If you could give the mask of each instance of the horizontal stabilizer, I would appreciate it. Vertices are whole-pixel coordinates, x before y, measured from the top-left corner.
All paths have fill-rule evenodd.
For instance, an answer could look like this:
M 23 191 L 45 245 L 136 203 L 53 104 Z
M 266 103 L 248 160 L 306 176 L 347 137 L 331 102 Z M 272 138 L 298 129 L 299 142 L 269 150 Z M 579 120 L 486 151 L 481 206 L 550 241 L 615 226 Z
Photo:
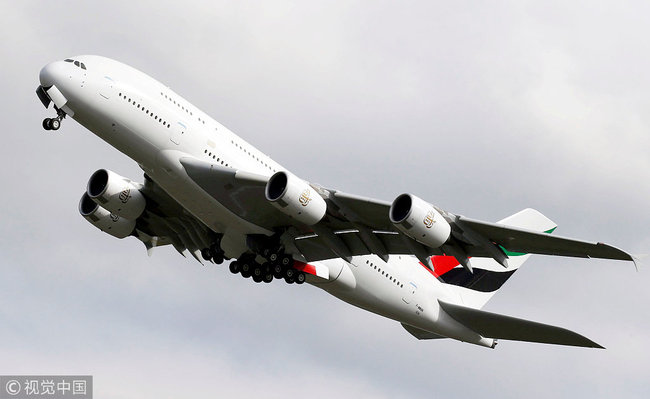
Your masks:
M 484 311 L 439 301 L 440 305 L 444 311 L 457 321 L 481 335 L 490 338 L 573 346 L 599 348 L 605 349 L 600 345 L 579 334 L 563 328 Z

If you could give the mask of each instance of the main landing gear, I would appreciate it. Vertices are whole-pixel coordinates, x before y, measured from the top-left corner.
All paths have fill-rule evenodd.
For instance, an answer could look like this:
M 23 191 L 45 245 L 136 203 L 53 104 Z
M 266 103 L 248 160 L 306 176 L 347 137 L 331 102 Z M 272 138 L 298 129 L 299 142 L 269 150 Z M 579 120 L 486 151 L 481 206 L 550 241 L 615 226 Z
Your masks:
M 220 242 L 216 242 L 209 247 L 202 249 L 201 252 L 202 258 L 207 261 L 211 261 L 217 264 L 223 264 L 224 260 L 228 260 L 220 246 Z
M 55 118 L 47 118 L 43 120 L 42 125 L 45 130 L 57 130 L 60 128 L 62 120 L 65 118 L 66 114 L 61 110 L 57 109 L 57 117 Z
M 232 262 L 229 267 L 230 271 L 234 274 L 240 274 L 246 278 L 251 278 L 257 283 L 263 282 L 269 283 L 276 279 L 283 279 L 290 284 L 294 283 L 298 284 L 302 284 L 306 281 L 306 276 L 303 272 L 298 270 L 293 267 L 293 260 L 290 256 L 283 254 L 272 258 L 276 261 L 270 260 L 261 264 L 255 261 L 254 255 L 249 254 L 245 254 L 238 259 Z
M 269 283 L 276 279 L 281 279 L 290 284 L 294 283 L 299 284 L 303 284 L 306 279 L 306 274 L 294 267 L 294 259 L 289 255 L 285 253 L 283 248 L 278 245 L 274 246 L 270 245 L 255 245 L 261 242 L 251 240 L 251 251 L 242 255 L 236 260 L 232 261 L 229 266 L 229 270 L 234 274 L 240 274 L 245 278 L 251 278 L 257 283 Z M 224 260 L 228 260 L 220 246 L 221 237 L 218 237 L 212 245 L 208 248 L 201 249 L 201 254 L 204 260 L 213 262 L 220 265 Z M 256 259 L 258 256 L 266 259 L 262 264 L 258 263 Z

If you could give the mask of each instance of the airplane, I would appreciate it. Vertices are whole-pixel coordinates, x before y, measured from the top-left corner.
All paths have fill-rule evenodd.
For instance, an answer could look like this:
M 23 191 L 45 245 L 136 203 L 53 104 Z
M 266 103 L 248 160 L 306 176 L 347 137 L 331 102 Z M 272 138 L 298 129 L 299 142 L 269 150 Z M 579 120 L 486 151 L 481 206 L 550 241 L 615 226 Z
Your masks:
M 40 71 L 36 94 L 46 109 L 52 104 L 57 116 L 43 120 L 43 129 L 57 131 L 68 116 L 135 161 L 145 173 L 142 184 L 104 168 L 92 173 L 79 204 L 79 213 L 94 226 L 116 238 L 134 237 L 144 243 L 150 255 L 154 247 L 170 245 L 184 257 L 187 253 L 198 261 L 219 264 L 229 261 L 229 271 L 261 284 L 283 279 L 288 284 L 309 283 L 352 305 L 399 322 L 408 333 L 421 340 L 449 338 L 493 349 L 499 339 L 583 347 L 604 348 L 595 342 L 579 334 L 563 328 L 481 310 L 486 303 L 532 254 L 631 261 L 636 265 L 636 257 L 604 243 L 594 243 L 550 235 L 558 226 L 537 210 L 525 209 L 493 224 L 448 212 L 408 192 L 389 202 L 368 198 L 320 186 L 298 177 L 152 77 L 121 62 L 100 56 L 82 55 L 48 63 Z

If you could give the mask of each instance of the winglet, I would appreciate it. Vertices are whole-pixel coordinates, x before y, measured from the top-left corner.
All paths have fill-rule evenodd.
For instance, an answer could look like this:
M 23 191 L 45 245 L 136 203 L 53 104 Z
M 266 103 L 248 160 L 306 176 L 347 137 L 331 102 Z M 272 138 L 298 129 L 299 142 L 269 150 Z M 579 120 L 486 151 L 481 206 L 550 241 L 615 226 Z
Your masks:
M 639 254 L 635 255 L 632 255 L 631 257 L 637 272 L 641 271 L 640 270 L 641 261 L 649 256 L 647 255 L 649 254 Z

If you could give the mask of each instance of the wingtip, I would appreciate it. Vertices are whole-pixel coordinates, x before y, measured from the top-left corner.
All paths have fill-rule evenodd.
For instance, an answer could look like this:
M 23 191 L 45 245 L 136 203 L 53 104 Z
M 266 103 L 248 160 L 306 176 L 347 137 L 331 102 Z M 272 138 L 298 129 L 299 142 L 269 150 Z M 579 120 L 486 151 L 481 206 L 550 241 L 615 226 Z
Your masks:
M 639 272 L 641 267 L 642 260 L 648 257 L 648 254 L 639 254 L 635 255 L 631 255 L 632 261 L 633 262 L 637 272 Z

